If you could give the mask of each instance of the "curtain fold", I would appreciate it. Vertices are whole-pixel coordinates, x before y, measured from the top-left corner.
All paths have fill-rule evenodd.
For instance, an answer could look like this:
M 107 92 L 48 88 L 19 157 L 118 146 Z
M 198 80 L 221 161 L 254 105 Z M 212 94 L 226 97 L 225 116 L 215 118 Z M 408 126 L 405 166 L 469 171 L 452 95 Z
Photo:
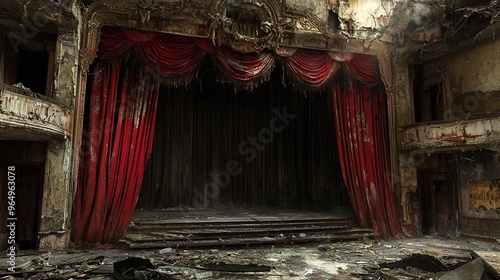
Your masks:
M 166 76 L 176 78 L 186 75 L 193 71 L 199 64 L 206 53 L 196 45 L 192 38 L 165 34 L 161 34 L 161 36 L 157 36 L 150 40 L 150 41 L 139 43 L 136 46 L 140 55 L 147 63 L 151 67 L 159 73 Z
M 124 53 L 132 47 L 135 42 L 132 40 L 130 40 L 130 36 L 124 36 L 123 30 L 119 28 L 103 27 L 101 31 L 101 35 L 97 53 L 100 58 L 114 58 L 118 57 Z
M 343 175 L 350 198 L 361 225 L 365 227 L 372 227 L 375 233 L 384 236 L 401 236 L 401 230 L 398 215 L 398 209 L 390 179 L 390 170 L 388 148 L 388 137 L 386 98 L 384 90 L 377 87 L 367 87 L 356 81 L 347 82 L 345 78 L 336 77 L 332 91 L 335 116 L 337 128 L 338 150 Z
M 75 221 L 72 233 L 74 242 L 78 244 L 87 243 L 103 244 L 115 242 L 121 238 L 126 231 L 138 197 L 148 157 L 151 151 L 159 87 L 157 83 L 153 83 L 150 76 L 133 64 L 119 65 L 97 61 L 94 70 L 94 77 L 90 94 L 88 125 L 86 129 L 88 136 L 85 143 L 88 148 L 82 147 L 82 167 L 80 174 L 75 203 Z
M 240 82 L 249 82 L 263 77 L 265 81 L 268 80 L 271 71 L 275 63 L 275 57 L 271 51 L 263 51 L 259 53 L 252 53 L 244 54 L 233 51 L 225 47 L 221 47 L 215 52 L 213 54 L 220 69 L 227 75 Z
M 361 54 L 356 54 L 351 57 L 351 59 L 345 61 L 345 65 L 347 70 L 346 74 L 350 74 L 354 78 L 369 86 L 375 86 L 380 80 L 380 73 L 376 57 L 371 55 Z
M 330 79 L 335 74 L 338 69 L 340 64 L 331 58 L 327 52 L 323 51 L 299 49 L 289 56 L 284 57 L 285 64 L 286 64 L 293 77 L 301 83 L 311 87 L 317 87 L 322 85 Z

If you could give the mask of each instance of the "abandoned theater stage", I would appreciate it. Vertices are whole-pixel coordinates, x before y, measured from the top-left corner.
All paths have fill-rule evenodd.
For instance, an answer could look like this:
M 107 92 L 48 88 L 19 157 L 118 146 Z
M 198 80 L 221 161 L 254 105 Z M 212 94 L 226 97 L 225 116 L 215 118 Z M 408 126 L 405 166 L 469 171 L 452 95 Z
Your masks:
M 214 46 L 210 40 L 103 26 L 97 56 L 89 72 L 88 78 L 78 186 L 75 197 L 72 238 L 76 244 L 101 244 L 125 241 L 132 247 L 177 246 L 207 246 L 230 243 L 239 244 L 287 243 L 353 239 L 376 235 L 389 237 L 401 235 L 397 205 L 391 182 L 386 96 L 376 57 L 370 55 L 341 53 L 283 47 L 276 51 L 265 50 L 259 53 L 239 53 L 223 46 Z

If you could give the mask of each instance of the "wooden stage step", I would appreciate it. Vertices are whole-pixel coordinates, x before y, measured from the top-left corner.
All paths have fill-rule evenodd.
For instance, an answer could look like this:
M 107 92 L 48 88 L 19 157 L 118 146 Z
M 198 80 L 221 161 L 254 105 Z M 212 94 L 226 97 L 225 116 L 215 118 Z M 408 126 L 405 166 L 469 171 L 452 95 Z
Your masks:
M 232 211 L 229 216 L 226 211 L 220 212 L 184 212 L 179 216 L 177 212 L 161 211 L 155 211 L 150 213 L 142 212 L 134 216 L 127 235 L 121 242 L 125 244 L 130 248 L 163 248 L 218 247 L 275 244 L 291 244 L 311 242 L 328 242 L 354 240 L 374 237 L 373 230 L 356 227 L 357 223 L 352 215 L 341 215 L 334 213 L 322 213 L 302 211 L 281 211 L 245 212 Z

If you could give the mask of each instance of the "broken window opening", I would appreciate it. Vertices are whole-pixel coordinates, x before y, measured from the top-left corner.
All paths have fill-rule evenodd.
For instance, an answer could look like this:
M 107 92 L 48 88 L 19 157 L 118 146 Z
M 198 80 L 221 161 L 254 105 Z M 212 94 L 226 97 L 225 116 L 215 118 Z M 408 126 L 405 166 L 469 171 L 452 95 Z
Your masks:
M 56 34 L 39 32 L 32 38 L 25 38 L 19 32 L 2 29 L 0 31 L 1 43 L 0 52 L 0 81 L 1 83 L 13 86 L 39 94 L 48 96 L 52 96 L 54 75 L 55 57 Z
M 434 121 L 443 120 L 445 115 L 445 99 L 443 91 L 443 87 L 441 82 L 433 84 L 426 85 L 414 95 L 414 101 L 415 119 L 416 123 L 421 122 Z

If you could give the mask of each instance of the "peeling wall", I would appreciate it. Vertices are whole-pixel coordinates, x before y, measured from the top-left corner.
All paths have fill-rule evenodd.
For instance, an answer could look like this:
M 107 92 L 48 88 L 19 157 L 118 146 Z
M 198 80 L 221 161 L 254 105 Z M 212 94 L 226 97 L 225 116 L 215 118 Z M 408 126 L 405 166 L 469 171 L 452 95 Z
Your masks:
M 448 65 L 448 69 L 450 77 L 451 88 L 454 93 L 461 94 L 471 92 L 488 92 L 500 90 L 500 40 L 493 40 L 488 43 L 477 46 L 461 53 L 450 57 L 446 59 Z
M 56 51 L 57 55 L 55 86 L 55 91 L 54 98 L 67 106 L 73 108 L 75 96 L 75 89 L 77 82 L 77 63 L 79 56 L 78 52 L 79 50 L 78 45 L 79 39 L 73 35 L 67 35 L 66 34 L 58 36 Z
M 63 249 L 69 245 L 71 204 L 73 196 L 73 171 L 74 165 L 73 154 L 75 142 L 73 137 L 75 104 L 79 74 L 78 64 L 80 55 L 79 50 L 82 20 L 79 1 L 71 1 L 66 7 L 58 6 L 53 21 L 57 21 L 57 28 L 53 30 L 51 34 L 57 34 L 54 71 L 53 75 L 47 75 L 54 78 L 47 82 L 51 84 L 48 88 L 53 88 L 53 92 L 49 93 L 45 96 L 37 95 L 28 90 L 20 90 L 3 84 L 0 90 L 0 139 L 8 139 L 12 141 L 34 139 L 45 142 L 46 146 L 43 187 L 39 229 L 39 249 Z M 26 14 L 22 17 L 31 18 L 40 17 L 38 3 L 26 3 Z M 32 30 L 35 34 L 41 29 Z
M 354 29 L 358 31 L 369 29 L 373 29 L 380 30 L 388 24 L 392 11 L 394 8 L 394 1 L 364 0 L 360 0 L 340 1 L 333 0 L 329 1 L 333 4 L 337 1 L 339 6 L 338 11 L 340 17 L 345 20 L 353 19 Z
M 403 127 L 414 122 L 412 95 L 411 78 L 409 72 L 408 64 L 404 61 L 398 60 L 394 62 L 394 84 L 395 98 L 396 130 L 399 131 Z M 394 157 L 398 160 L 398 176 L 392 176 L 399 179 L 395 183 L 399 190 L 402 218 L 403 224 L 407 224 L 411 222 L 410 203 L 410 193 L 415 192 L 417 184 L 417 173 L 416 167 L 412 153 L 408 151 L 398 151 L 398 157 Z M 400 134 L 397 138 L 398 143 L 402 142 Z
M 45 186 L 43 194 L 42 213 L 41 218 L 40 233 L 44 234 L 52 232 L 62 233 L 67 231 L 68 222 L 68 202 L 70 198 L 69 193 L 70 180 L 69 175 L 71 164 L 71 147 L 69 147 L 67 141 L 49 141 L 47 148 L 47 156 L 45 168 Z
M 441 119 L 445 119 L 468 118 L 472 116 L 479 116 L 496 112 L 500 106 L 500 62 L 500 41 L 494 40 L 484 44 L 479 45 L 459 53 L 451 55 L 425 63 L 422 67 L 422 77 L 423 83 L 420 87 L 419 95 L 426 96 L 426 87 L 437 83 L 439 87 L 440 100 L 445 104 L 438 104 L 442 109 Z M 429 100 L 423 102 L 429 104 Z
M 471 49 L 461 54 L 451 57 L 446 60 L 449 73 L 449 79 L 450 93 L 452 98 L 451 111 L 453 117 L 461 117 L 474 116 L 498 112 L 500 105 L 500 51 L 500 41 L 496 40 Z
M 328 18 L 328 1 L 326 0 L 321 1 L 313 0 L 286 0 L 287 4 L 291 7 L 299 9 L 302 9 L 310 12 L 316 16 L 322 21 L 326 22 Z
M 491 192 L 485 193 L 478 193 L 486 188 L 471 188 L 471 184 L 488 185 L 494 184 L 495 180 L 500 178 L 500 167 L 497 153 L 500 136 L 500 119 L 497 114 L 500 107 L 500 47 L 500 41 L 493 40 L 483 44 L 427 62 L 421 66 L 421 83 L 414 86 L 420 91 L 415 93 L 421 95 L 429 94 L 426 90 L 433 85 L 438 85 L 438 90 L 433 93 L 440 96 L 428 99 L 420 98 L 420 109 L 433 104 L 421 104 L 427 102 L 440 102 L 432 105 L 439 110 L 443 110 L 440 120 L 403 127 L 398 137 L 402 150 L 411 151 L 456 153 L 458 162 L 457 168 L 458 180 L 458 195 L 457 199 L 460 205 L 459 229 L 462 233 L 491 236 L 498 236 L 498 226 L 500 226 L 500 207 L 473 207 L 483 198 L 491 200 L 489 205 L 500 205 Z
M 48 141 L 45 171 L 45 186 L 43 194 L 43 205 L 41 210 L 42 214 L 39 234 L 40 242 L 39 247 L 45 249 L 61 249 L 68 246 L 70 234 L 71 215 L 73 192 L 74 163 L 74 153 L 73 128 L 75 103 L 78 81 L 78 70 L 80 33 L 80 26 L 75 22 L 81 22 L 78 7 L 74 6 L 73 17 L 61 18 L 61 24 L 65 27 L 59 32 L 56 49 L 55 86 L 54 99 L 72 109 L 70 130 L 72 136 L 60 141 L 52 139 Z

